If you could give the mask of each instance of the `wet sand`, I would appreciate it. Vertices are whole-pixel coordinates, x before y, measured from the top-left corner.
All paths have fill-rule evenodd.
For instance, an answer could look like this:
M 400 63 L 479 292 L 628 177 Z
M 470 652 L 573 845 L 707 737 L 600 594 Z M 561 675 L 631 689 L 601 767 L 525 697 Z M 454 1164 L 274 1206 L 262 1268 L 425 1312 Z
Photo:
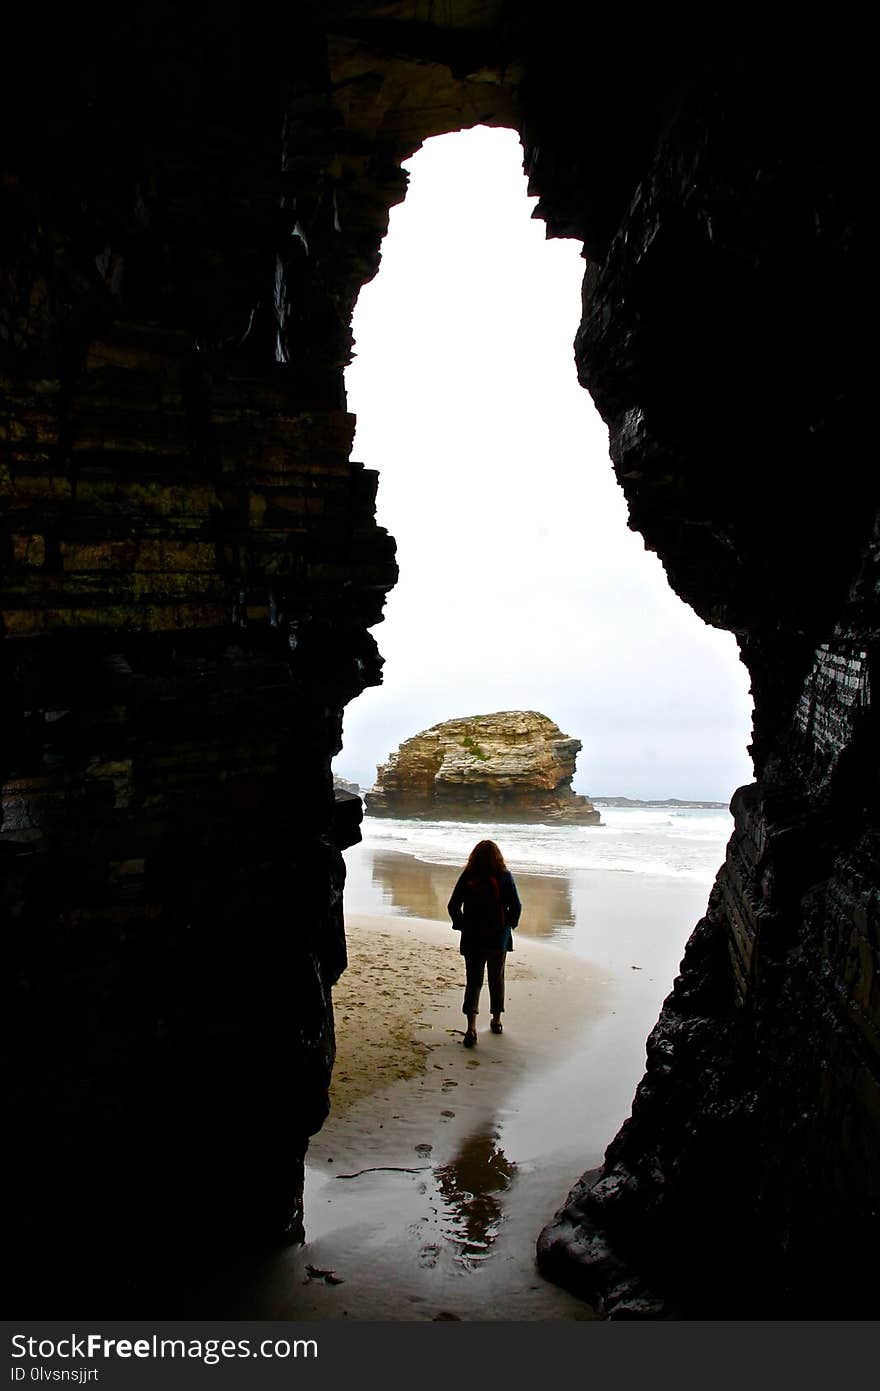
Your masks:
M 517 875 L 526 912 L 543 941 L 520 931 L 509 958 L 505 1032 L 492 1036 L 484 993 L 476 1050 L 462 1048 L 464 965 L 450 924 L 398 912 L 347 915 L 350 966 L 334 990 L 338 1049 L 328 1122 L 309 1147 L 306 1182 L 306 1245 L 274 1256 L 234 1294 L 234 1313 L 216 1310 L 217 1316 L 298 1319 L 434 1320 L 438 1319 L 521 1320 L 590 1319 L 590 1308 L 542 1279 L 534 1266 L 534 1241 L 582 1171 L 599 1163 L 605 1147 L 625 1117 L 644 1064 L 644 1041 L 669 987 L 683 945 L 705 901 L 705 888 L 602 873 L 565 891 L 546 876 Z M 425 870 L 449 872 L 395 855 L 380 862 L 385 882 L 396 863 L 398 903 L 415 891 L 424 904 Z M 577 905 L 588 903 L 593 959 L 546 938 L 577 928 Z M 432 912 L 445 910 L 444 889 L 429 876 Z
M 533 1263 L 536 1235 L 578 1174 L 583 1103 L 570 1083 L 570 1066 L 583 1052 L 585 1038 L 614 1000 L 614 981 L 565 953 L 534 942 L 522 941 L 508 958 L 505 1033 L 496 1037 L 488 1029 L 488 998 L 483 994 L 476 1049 L 463 1049 L 463 963 L 452 927 L 425 920 L 354 916 L 346 920 L 351 965 L 334 992 L 339 1041 L 329 1120 L 309 1148 L 306 1181 L 306 1246 L 285 1251 L 267 1262 L 245 1293 L 235 1292 L 236 1317 L 288 1319 L 591 1319 L 589 1307 L 541 1279 Z M 555 1119 L 552 1135 L 543 1134 L 547 1118 L 522 1109 L 520 1091 L 540 1078 Z M 559 1145 L 564 1131 L 572 1143 Z
M 359 1101 L 400 1081 L 443 1068 L 437 1057 L 471 1057 L 462 1046 L 465 1020 L 461 1010 L 465 967 L 459 951 L 459 935 L 447 924 L 416 918 L 398 918 L 358 914 L 346 918 L 349 967 L 332 991 L 338 1049 L 330 1096 L 332 1117 L 339 1118 Z M 503 1066 L 506 1074 L 519 1063 L 524 1072 L 533 1072 L 545 1061 L 555 1059 L 601 1010 L 610 980 L 585 963 L 521 937 L 506 960 L 506 1016 L 509 1046 L 495 1063 Z M 488 988 L 484 985 L 478 1029 L 481 1044 L 498 1041 L 488 1030 Z M 478 1045 L 473 1057 L 484 1056 Z

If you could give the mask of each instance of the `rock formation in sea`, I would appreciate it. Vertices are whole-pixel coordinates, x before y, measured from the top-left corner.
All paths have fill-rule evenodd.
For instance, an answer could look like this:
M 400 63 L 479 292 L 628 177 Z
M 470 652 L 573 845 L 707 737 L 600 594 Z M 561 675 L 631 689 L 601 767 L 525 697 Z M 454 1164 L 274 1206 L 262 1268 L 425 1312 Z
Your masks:
M 334 806 L 334 841 L 338 849 L 342 850 L 361 841 L 360 827 L 363 816 L 363 804 L 357 785 L 351 783 L 334 775 L 333 780 Z
M 377 783 L 364 799 L 368 816 L 482 821 L 599 824 L 600 815 L 586 797 L 574 793 L 571 786 L 581 741 L 564 734 L 549 717 L 534 711 L 506 711 L 447 720 L 406 740 L 377 771 Z
M 334 773 L 333 780 L 334 793 L 343 792 L 358 796 L 360 795 L 360 788 L 358 784 Z

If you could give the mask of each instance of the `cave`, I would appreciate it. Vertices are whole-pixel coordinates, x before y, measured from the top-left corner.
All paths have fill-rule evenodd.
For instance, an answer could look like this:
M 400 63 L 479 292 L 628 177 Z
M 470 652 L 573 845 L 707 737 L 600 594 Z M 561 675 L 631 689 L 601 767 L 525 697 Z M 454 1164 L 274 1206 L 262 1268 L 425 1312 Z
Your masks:
M 282 11 L 225 0 L 185 8 L 154 3 L 59 14 L 39 31 L 24 12 L 11 23 L 12 69 L 5 84 L 0 449 L 2 495 L 3 914 L 10 955 L 14 1138 L 7 1238 L 15 1315 L 176 1315 L 187 1307 L 173 1280 L 186 1252 L 253 1250 L 301 1238 L 303 1156 L 324 1119 L 335 1046 L 331 988 L 345 967 L 342 849 L 358 837 L 356 803 L 335 804 L 330 769 L 346 704 L 382 677 L 374 628 L 396 577 L 394 542 L 374 521 L 376 477 L 350 458 L 354 426 L 343 391 L 355 298 L 376 271 L 390 208 L 406 194 L 402 164 L 427 137 L 478 124 L 515 128 L 546 233 L 581 241 L 586 259 L 577 369 L 606 422 L 632 525 L 661 559 L 673 589 L 706 621 L 735 634 L 753 686 L 755 782 L 737 792 L 728 854 L 653 1033 L 631 1117 L 536 1241 L 540 1269 L 612 1317 L 871 1317 L 877 1296 L 863 1276 L 879 1240 L 880 1008 L 876 722 L 870 696 L 877 651 L 877 485 L 869 461 L 860 328 L 868 269 L 861 208 L 867 163 L 868 46 L 839 20 L 820 31 L 575 12 L 554 0 L 305 0 Z

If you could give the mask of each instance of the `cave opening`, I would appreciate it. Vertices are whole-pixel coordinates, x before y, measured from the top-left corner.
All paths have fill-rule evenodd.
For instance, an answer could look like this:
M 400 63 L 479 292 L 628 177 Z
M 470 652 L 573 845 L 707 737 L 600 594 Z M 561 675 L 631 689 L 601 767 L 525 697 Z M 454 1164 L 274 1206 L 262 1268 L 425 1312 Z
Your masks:
M 335 771 L 343 783 L 369 790 L 374 769 L 407 738 L 451 718 L 494 711 L 543 711 L 583 744 L 575 786 L 600 802 L 601 827 L 494 825 L 488 811 L 473 828 L 448 817 L 380 820 L 366 812 L 362 841 L 345 851 L 348 969 L 334 988 L 337 1051 L 329 1119 L 309 1147 L 305 1231 L 324 1254 L 359 1219 L 399 1233 L 401 1266 L 423 1265 L 433 1283 L 444 1263 L 483 1268 L 521 1199 L 513 1226 L 523 1233 L 542 1222 L 537 1169 L 551 1198 L 576 1147 L 597 1165 L 605 1144 L 625 1118 L 644 1063 L 644 1045 L 720 865 L 733 823 L 726 807 L 735 788 L 750 779 L 748 680 L 731 634 L 710 628 L 671 591 L 660 562 L 626 526 L 626 505 L 608 459 L 607 430 L 577 378 L 572 354 L 584 267 L 578 242 L 547 239 L 527 192 L 518 136 L 510 129 L 477 127 L 431 138 L 408 163 L 408 197 L 392 212 L 378 276 L 359 296 L 353 323 L 356 356 L 347 374 L 348 404 L 358 422 L 352 454 L 380 475 L 376 517 L 396 539 L 400 574 L 376 637 L 385 662 L 382 683 L 348 705 Z M 551 947 L 523 969 L 541 975 L 568 961 L 579 987 L 565 994 L 565 1009 L 581 1030 L 571 1038 L 550 995 L 542 998 L 555 1048 L 536 1047 L 533 1003 L 515 954 L 508 977 L 509 1056 L 479 1054 L 495 1085 L 461 1108 L 463 1018 L 447 1002 L 463 972 L 445 904 L 474 839 L 495 836 L 516 873 L 525 908 L 518 939 Z M 366 1180 L 368 1215 L 327 1176 L 327 1164 L 405 1174 L 415 1123 L 423 1158 L 409 1178 Z M 495 1214 L 483 1250 L 462 1253 L 455 1234 L 469 1219 L 454 1193 L 483 1193 L 478 1208 Z M 530 1014 L 527 1051 L 517 1040 L 517 1008 Z M 460 1164 L 468 1183 L 447 1181 Z

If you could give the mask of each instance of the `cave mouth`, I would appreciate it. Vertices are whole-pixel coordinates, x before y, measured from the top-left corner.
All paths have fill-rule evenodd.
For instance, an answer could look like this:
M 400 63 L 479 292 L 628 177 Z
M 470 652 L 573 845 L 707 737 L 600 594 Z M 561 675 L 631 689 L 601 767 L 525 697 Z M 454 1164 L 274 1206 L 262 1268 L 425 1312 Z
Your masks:
M 609 463 L 607 430 L 576 375 L 571 344 L 579 321 L 584 266 L 578 242 L 548 237 L 525 187 L 519 137 L 509 128 L 479 126 L 430 138 L 407 163 L 408 196 L 392 213 L 379 273 L 362 291 L 354 312 L 354 360 L 346 376 L 349 405 L 358 423 L 352 453 L 378 474 L 377 517 L 396 538 L 400 576 L 388 598 L 378 638 L 384 661 L 383 681 L 349 704 L 334 772 L 364 789 L 371 786 L 375 769 L 404 739 L 442 720 L 494 710 L 545 710 L 583 744 L 576 779 L 579 792 L 630 799 L 728 802 L 734 790 L 753 776 L 747 746 L 751 716 L 748 677 L 731 634 L 708 625 L 672 592 L 659 560 L 627 525 L 627 504 Z M 702 862 L 707 887 L 719 865 Z
M 419 1115 L 424 1152 L 410 1182 L 428 1206 L 398 1234 L 402 1265 L 455 1261 L 454 1224 L 437 1227 L 434 1174 L 463 1164 L 482 1147 L 462 1126 L 459 1086 L 463 1086 L 459 1003 L 438 1012 L 438 983 L 452 995 L 464 968 L 449 932 L 446 903 L 470 843 L 484 834 L 496 838 L 515 867 L 523 901 L 522 957 L 536 938 L 570 957 L 582 991 L 567 1002 L 582 1031 L 552 1058 L 516 1016 L 530 1007 L 514 955 L 508 1035 L 522 1067 L 514 1080 L 485 1046 L 477 1055 L 497 1081 L 470 1121 L 511 1169 L 503 1193 L 486 1199 L 493 1213 L 529 1233 L 528 1256 L 542 1210 L 517 1173 L 541 1161 L 550 1204 L 575 1147 L 592 1167 L 625 1117 L 644 1065 L 644 1047 L 721 862 L 733 826 L 726 804 L 752 771 L 745 750 L 752 711 L 733 636 L 711 629 L 671 592 L 661 566 L 626 525 L 626 504 L 610 467 L 606 429 L 576 377 L 571 345 L 579 319 L 583 262 L 576 242 L 547 240 L 526 191 L 518 136 L 509 129 L 480 127 L 433 138 L 410 160 L 407 199 L 392 212 L 379 274 L 361 293 L 353 321 L 356 357 L 347 374 L 348 402 L 358 421 L 353 453 L 380 476 L 376 515 L 397 540 L 400 574 L 376 637 L 385 660 L 383 683 L 348 706 L 335 770 L 343 780 L 370 787 L 370 769 L 406 738 L 444 718 L 494 710 L 544 710 L 583 743 L 579 788 L 667 806 L 603 806 L 601 829 L 486 825 L 365 820 L 363 842 L 345 851 L 349 967 L 334 989 L 337 1049 L 329 1120 L 310 1144 L 306 1179 L 305 1234 L 325 1251 L 353 1216 L 352 1198 L 326 1180 L 325 1164 L 405 1174 L 408 1153 L 393 1144 L 404 1115 Z M 365 1210 L 394 1231 L 405 1177 L 371 1186 Z M 407 1253 L 407 1232 L 424 1219 L 433 1240 Z M 360 1152 L 349 1141 L 357 1128 L 374 1141 Z M 569 1101 L 575 1074 L 581 1076 L 579 1104 Z M 521 1054 L 521 1037 L 531 1039 L 532 1063 Z M 610 1004 L 610 980 L 619 981 L 617 1007 Z M 493 1238 L 477 1264 L 498 1253 Z

